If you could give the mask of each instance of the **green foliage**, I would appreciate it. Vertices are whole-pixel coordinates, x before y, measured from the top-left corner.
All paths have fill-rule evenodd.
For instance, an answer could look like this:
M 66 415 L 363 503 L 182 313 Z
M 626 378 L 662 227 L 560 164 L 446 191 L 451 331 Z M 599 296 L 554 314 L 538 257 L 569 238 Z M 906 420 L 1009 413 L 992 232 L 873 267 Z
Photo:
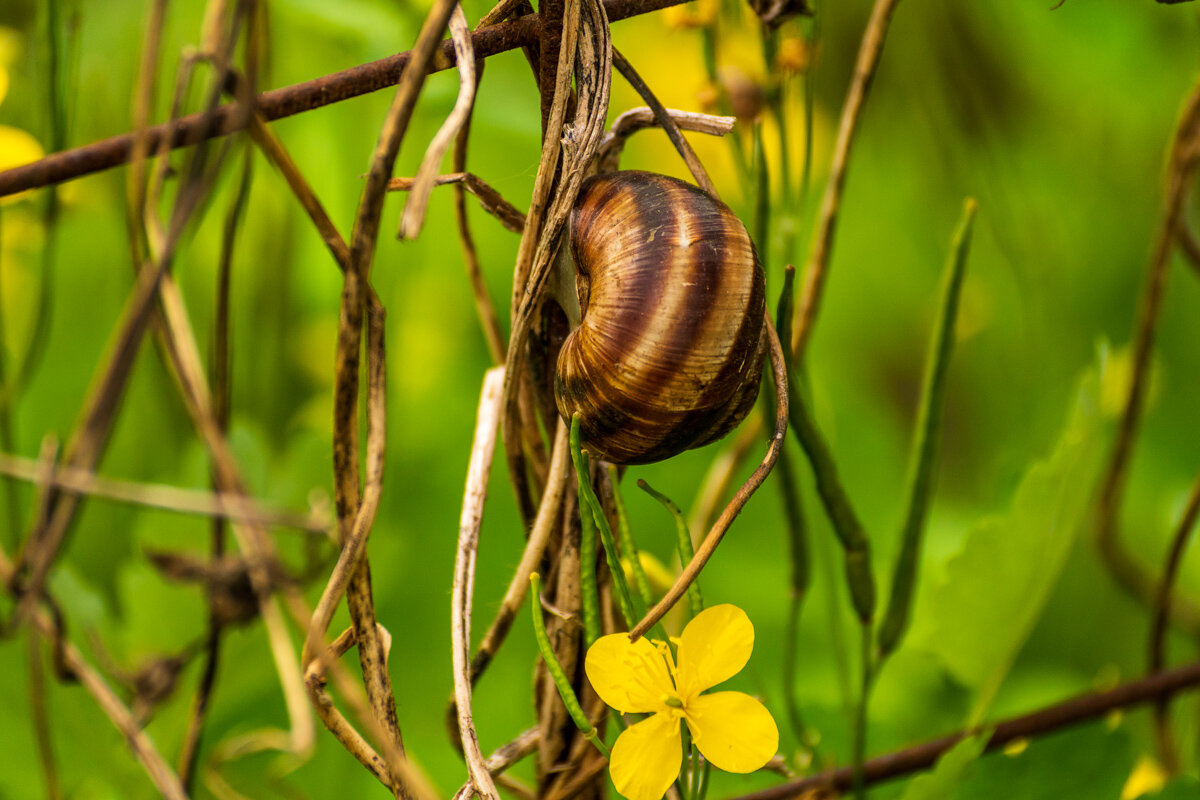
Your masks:
M 1135 760 L 1131 735 L 1125 726 L 1114 727 L 1106 722 L 1097 722 L 1030 740 L 1009 751 L 997 751 L 981 757 L 971 768 L 952 794 L 945 795 L 950 800 L 1000 800 L 1017 797 L 1027 800 L 1058 800 L 1062 798 L 1118 798 Z
M 965 194 L 980 200 L 953 343 L 936 485 L 932 484 L 910 634 L 879 676 L 869 712 L 868 756 L 941 735 L 996 712 L 1019 713 L 1093 687 L 1099 675 L 1137 676 L 1144 668 L 1146 609 L 1121 594 L 1080 531 L 1122 392 L 1139 285 L 1161 206 L 1163 154 L 1182 99 L 1196 75 L 1197 4 L 1116 3 L 1004 4 L 902 1 L 854 148 L 821 317 L 802 368 L 812 420 L 857 516 L 858 574 L 889 575 L 903 544 L 894 533 L 907 501 L 904 477 L 947 236 Z M 462 783 L 463 766 L 443 726 L 451 682 L 447 601 L 461 493 L 481 372 L 490 364 L 461 264 L 448 189 L 436 189 L 423 237 L 399 244 L 390 236 L 404 199 L 388 197 L 373 284 L 388 312 L 388 442 L 385 493 L 369 548 L 379 618 L 394 640 L 390 663 L 407 749 L 446 798 Z M 341 276 L 278 174 L 258 155 L 233 267 L 233 446 L 254 496 L 295 511 L 329 502 L 333 354 Z M 0 208 L 0 321 L 5 365 L 24 361 L 51 253 L 55 278 L 44 358 L 14 410 L 14 452 L 35 458 L 47 433 L 68 439 L 131 287 L 122 169 L 61 185 L 56 247 L 47 250 L 40 194 Z M 733 683 L 764 698 L 782 722 L 787 682 L 819 765 L 849 761 L 858 632 L 838 548 L 800 452 L 788 444 L 813 556 L 803 604 L 790 619 L 788 538 L 773 478 L 743 512 L 702 577 L 707 600 L 741 604 L 756 624 L 755 660 Z M 202 556 L 208 551 L 209 521 L 94 499 L 85 502 L 48 584 L 88 662 L 128 670 L 201 639 L 206 607 L 197 586 L 170 583 L 145 563 L 146 547 Z M 768 186 L 745 182 L 727 142 L 691 136 L 726 201 L 745 219 L 771 223 L 759 249 L 768 267 L 768 297 L 778 297 L 783 263 L 803 267 L 842 103 L 870 2 L 820 3 L 812 80 L 780 102 L 791 112 L 786 131 L 763 129 L 755 165 L 772 169 Z M 64 3 L 65 95 L 58 111 L 48 107 L 43 1 L 7 0 L 0 7 L 0 65 L 10 80 L 0 121 L 53 143 L 52 114 L 65 109 L 69 146 L 125 132 L 149 2 Z M 1181 258 L 1172 262 L 1145 422 L 1131 467 L 1121 535 L 1154 568 L 1200 459 L 1195 432 L 1200 381 L 1200 283 Z M 1116 798 L 1136 756 L 1156 747 L 1142 716 L 1112 731 L 1100 723 L 1034 740 L 1022 753 L 975 756 L 979 739 L 959 746 L 929 776 L 871 789 L 871 798 Z M 425 2 L 282 0 L 270 3 L 270 48 L 262 88 L 282 87 L 390 55 L 411 46 Z M 209 465 L 157 348 L 143 344 L 100 473 L 133 481 L 207 490 Z M 348 232 L 389 90 L 272 123 L 341 231 Z M 522 54 L 489 58 L 473 127 L 469 167 L 521 208 L 527 208 L 540 142 L 538 99 Z M 47 678 L 47 701 L 64 795 L 82 798 L 157 796 L 120 735 L 82 689 Z M 261 624 L 227 633 L 200 762 L 232 736 L 286 725 L 286 711 Z M 613 24 L 614 40 L 669 107 L 696 110 L 708 85 L 700 33 L 666 26 L 658 14 Z M 282 779 L 267 753 L 223 766 L 232 788 L 250 797 L 384 796 L 375 781 L 318 726 L 316 754 Z M 31 726 L 28 644 L 24 635 L 0 640 L 0 751 L 14 768 L 0 770 L 0 798 L 45 797 Z M 482 749 L 488 753 L 536 721 L 528 682 L 537 647 L 524 614 L 474 693 Z M 674 526 L 652 499 L 629 489 L 641 477 L 688 509 L 719 446 L 625 474 L 629 522 L 640 549 L 674 566 Z M 501 458 L 492 477 L 476 575 L 475 638 L 487 627 L 523 549 L 523 533 Z M 175 271 L 205 359 L 209 360 L 219 230 L 238 180 L 231 172 L 219 181 L 206 218 L 188 231 Z M 505 321 L 517 240 L 467 200 L 487 286 Z M 168 2 L 155 119 L 164 117 L 181 51 L 197 42 L 204 2 Z M 431 76 L 395 169 L 410 176 L 458 90 L 453 74 Z M 194 663 L 150 723 L 149 734 L 173 762 L 199 676 Z M 312 605 L 328 572 L 329 542 L 272 530 L 290 568 L 317 566 L 303 592 Z M 9 556 L 35 513 L 38 493 L 25 481 L 0 497 L 0 542 Z M 760 33 L 740 24 L 721 40 L 720 66 L 761 74 Z M 684 173 L 655 132 L 633 137 L 622 165 Z M 713 799 L 775 785 L 778 775 L 713 776 Z M 1188 769 L 1196 770 L 1194 712 L 1178 714 Z M 1098 338 L 1115 342 L 1111 355 L 1074 385 Z M 1192 800 L 1200 786 L 1185 775 L 1155 797 Z M 1179 587 L 1194 594 L 1200 571 L 1193 547 L 1183 564 Z M 612 115 L 642 103 L 615 79 Z M 792 137 L 790 172 L 782 176 L 777 141 Z M 471 0 L 465 10 L 473 24 L 491 3 Z M 784 642 L 795 640 L 795 658 L 783 675 Z M 1175 660 L 1194 655 L 1181 638 L 1170 649 Z M 859 580 L 859 610 L 875 609 Z
M 1066 422 L 1052 453 L 1025 472 L 1008 513 L 982 521 L 967 534 L 960 552 L 947 562 L 945 580 L 932 589 L 926 608 L 928 627 L 924 646 L 937 654 L 951 674 L 976 694 L 968 724 L 974 726 L 982 720 L 1057 583 L 1080 528 L 1087 505 L 1100 451 L 1101 418 L 1099 400 L 1103 362 L 1082 377 Z
M 900 800 L 945 800 L 951 796 L 954 790 L 970 772 L 986 745 L 986 733 L 965 738 L 945 753 L 930 772 L 918 776 L 909 782 Z

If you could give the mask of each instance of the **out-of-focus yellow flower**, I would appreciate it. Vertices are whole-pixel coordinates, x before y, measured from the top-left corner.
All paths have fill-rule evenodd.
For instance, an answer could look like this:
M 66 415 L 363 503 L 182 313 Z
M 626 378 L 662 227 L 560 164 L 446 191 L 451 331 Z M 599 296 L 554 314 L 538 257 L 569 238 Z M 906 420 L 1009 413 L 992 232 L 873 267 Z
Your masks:
M 26 131 L 6 125 L 0 125 L 0 172 L 35 161 L 43 157 L 44 150 L 37 140 Z M 19 48 L 19 34 L 12 29 L 0 26 L 0 103 L 6 96 L 10 83 L 8 65 L 16 59 Z M 14 203 L 30 192 L 22 192 L 17 194 L 0 198 L 0 205 Z
M 653 555 L 645 551 L 638 551 L 638 557 L 639 563 L 649 582 L 651 591 L 663 594 L 674 584 L 675 574 Z M 621 559 L 627 581 L 631 583 L 634 579 L 632 566 L 627 559 Z
M 719 0 L 697 0 L 697 2 L 669 7 L 663 10 L 663 22 L 669 27 L 679 29 L 697 28 L 711 25 L 716 19 L 719 8 Z
M 1166 784 L 1167 774 L 1160 764 L 1151 755 L 1143 754 L 1139 759 L 1121 792 L 1120 800 L 1135 800 L 1146 795 L 1156 793 L 1162 790 Z
M 806 72 L 811 64 L 812 52 L 810 47 L 804 39 L 797 37 L 787 37 L 780 42 L 777 54 L 777 62 L 780 69 L 785 72 L 790 73 Z
M 0 172 L 38 160 L 44 155 L 43 149 L 36 139 L 26 131 L 6 125 L 0 125 Z M 26 191 L 0 198 L 0 204 L 7 204 L 15 202 L 30 192 Z
M 601 699 L 622 713 L 647 713 L 652 715 L 622 732 L 611 750 L 610 774 L 617 791 L 629 800 L 659 800 L 680 773 L 682 757 L 681 721 L 686 722 L 695 745 L 711 764 L 728 772 L 747 773 L 762 768 L 778 749 L 778 729 L 770 713 L 759 701 L 739 691 L 702 693 L 733 676 L 747 664 L 755 642 L 753 627 L 744 610 L 726 603 L 702 611 L 688 624 L 677 641 L 677 663 L 666 643 L 640 639 L 632 643 L 624 632 L 601 637 L 589 649 L 584 666 L 589 680 Z

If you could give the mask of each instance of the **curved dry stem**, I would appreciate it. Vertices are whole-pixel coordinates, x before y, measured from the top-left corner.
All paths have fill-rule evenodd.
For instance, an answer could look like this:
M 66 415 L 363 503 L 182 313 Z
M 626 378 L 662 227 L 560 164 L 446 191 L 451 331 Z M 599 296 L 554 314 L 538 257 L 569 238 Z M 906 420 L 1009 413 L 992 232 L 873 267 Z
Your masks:
M 472 682 L 477 680 L 503 642 L 516 615 L 522 608 L 529 585 L 529 577 L 542 561 L 546 546 L 556 527 L 571 472 L 567 430 L 565 424 L 560 420 L 556 429 L 553 453 L 547 486 L 525 549 L 504 597 L 500 609 L 484 637 L 472 662 Z
M 1166 648 L 1171 609 L 1171 600 L 1185 549 L 1190 539 L 1200 513 L 1200 477 L 1194 484 L 1186 507 L 1173 536 L 1156 594 L 1150 640 L 1149 673 L 1153 674 L 1162 670 L 1166 663 Z M 1158 698 L 1154 705 L 1154 718 L 1159 747 L 1164 766 L 1168 774 L 1176 774 L 1180 768 L 1179 755 L 1169 723 L 1169 697 Z
M 717 548 L 733 521 L 754 493 L 770 473 L 784 444 L 788 419 L 788 398 L 787 373 L 781 344 L 768 312 L 764 317 L 770 350 L 772 371 L 774 375 L 777 403 L 774 434 L 762 462 L 733 497 L 671 588 L 663 597 L 630 632 L 630 638 L 635 640 L 642 636 L 670 610 L 696 579 Z
M 459 91 L 454 107 L 427 147 L 425 155 L 416 175 L 411 193 L 405 206 L 399 227 L 398 236 L 402 239 L 416 238 L 423 225 L 427 205 L 442 158 L 459 132 L 467 123 L 473 107 L 476 87 L 475 62 L 470 30 L 461 5 L 456 5 L 448 23 L 454 47 L 460 81 Z
M 719 194 L 709 175 L 690 144 L 682 134 L 674 119 L 630 63 L 619 51 L 613 48 L 613 63 L 629 83 L 647 103 L 658 123 L 663 129 L 701 188 L 715 199 L 719 199 Z
M 380 132 L 358 208 L 350 244 L 349 263 L 345 273 L 338 330 L 334 412 L 334 447 L 335 498 L 339 522 L 339 539 L 346 544 L 360 527 L 365 538 L 375 511 L 360 515 L 357 418 L 359 389 L 359 351 L 370 282 L 370 272 L 376 247 L 384 197 L 399 149 L 443 32 L 455 7 L 453 0 L 437 0 L 427 15 Z M 398 797 L 407 795 L 401 776 L 404 749 L 387 667 L 387 653 L 375 621 L 369 569 L 366 559 L 361 557 L 346 586 L 347 603 L 356 633 L 358 655 L 371 710 L 387 732 L 381 745 L 393 774 L 392 791 Z M 382 371 L 382 323 L 380 319 L 378 343 L 370 342 L 367 350 Z M 382 461 L 382 429 L 378 445 L 374 449 Z
M 1200 660 L 1182 667 L 1148 676 L 1105 691 L 1089 692 L 1017 717 L 997 722 L 987 739 L 986 750 L 996 750 L 1012 742 L 1039 736 L 1090 720 L 1103 718 L 1115 710 L 1131 708 L 1158 698 L 1200 686 Z M 871 785 L 929 768 L 946 752 L 965 738 L 980 734 L 980 730 L 967 730 L 872 758 L 863 765 L 865 782 Z M 733 800 L 786 800 L 809 796 L 815 792 L 843 792 L 851 787 L 852 773 L 851 767 L 843 767 L 739 796 Z
M 506 358 L 506 347 L 497 312 L 483 275 L 476 246 L 471 232 L 466 205 L 465 188 L 470 187 L 469 182 L 456 184 L 454 191 L 454 209 L 461 247 L 481 327 L 494 363 L 503 364 Z M 466 167 L 471 121 L 470 116 L 457 136 L 453 156 L 453 170 L 467 177 Z M 509 227 L 510 223 L 505 223 L 502 217 L 490 208 L 477 188 L 473 191 L 480 199 L 483 207 Z M 509 206 L 517 216 L 515 227 L 509 228 L 518 233 L 524 228 L 524 215 Z M 484 61 L 477 64 L 476 91 L 482 78 Z M 493 193 L 500 203 L 508 205 L 501 196 L 477 178 L 478 183 Z
M 660 125 L 660 118 L 649 106 L 640 106 L 624 112 L 614 121 L 599 148 L 597 159 L 599 172 L 612 172 L 618 170 L 620 156 L 629 138 L 636 132 Z M 663 110 L 679 129 L 716 136 L 724 136 L 733 130 L 735 118 L 667 108 Z
M 432 179 L 434 186 L 453 185 L 460 190 L 464 189 L 477 197 L 482 208 L 499 221 L 503 227 L 515 233 L 522 233 L 526 218 L 522 212 L 510 203 L 496 190 L 476 175 L 461 170 L 450 173 L 436 176 Z M 389 180 L 388 191 L 413 191 L 416 185 L 416 178 L 394 177 Z
M 582 14 L 580 0 L 568 0 L 564 7 L 557 76 L 543 140 L 542 153 L 514 271 L 511 311 L 512 327 L 507 354 L 502 424 L 510 476 L 525 520 L 532 516 L 532 497 L 544 487 L 545 458 L 534 409 L 534 392 L 525 364 L 528 341 L 546 296 L 560 239 L 584 173 L 598 147 L 608 109 L 611 50 L 606 19 L 601 7 L 588 3 L 586 16 Z M 572 99 L 572 71 L 576 77 L 576 108 L 571 137 L 564 137 L 566 112 Z M 526 469 L 530 468 L 543 482 L 531 493 Z
M 239 504 L 229 495 L 158 484 L 144 483 L 103 477 L 91 471 L 54 464 L 54 471 L 48 482 L 43 474 L 45 461 L 41 459 L 33 460 L 0 452 L 0 475 L 54 487 L 76 493 L 118 502 L 154 508 L 179 513 L 220 518 L 272 527 L 287 527 L 314 534 L 326 534 L 332 522 L 325 514 L 317 512 L 306 514 L 285 509 L 273 508 L 259 501 L 243 498 Z
M 495 778 L 499 779 L 504 771 L 533 753 L 537 748 L 540 738 L 538 729 L 534 727 L 526 730 L 515 739 L 498 748 L 485 762 L 485 767 L 488 773 Z M 468 800 L 472 795 L 474 784 L 469 780 L 454 794 L 454 800 Z
M 142 764 L 147 774 L 163 797 L 169 800 L 187 800 L 187 795 L 178 777 L 135 719 L 131 711 L 108 685 L 100 674 L 88 663 L 74 646 L 62 636 L 59 626 L 51 616 L 40 608 L 33 607 L 30 619 L 33 627 L 42 638 L 52 643 L 66 670 L 77 679 L 122 735 L 130 749 Z M 8 584 L 13 578 L 15 569 L 8 557 L 0 550 L 0 584 Z
M 1164 203 L 1150 266 L 1146 274 L 1139 310 L 1134 346 L 1132 374 L 1116 440 L 1103 476 L 1096 506 L 1096 543 L 1102 558 L 1118 584 L 1147 604 L 1153 604 L 1157 586 L 1153 576 L 1120 539 L 1118 534 L 1121 502 L 1137 432 L 1143 414 L 1150 362 L 1169 270 L 1169 258 L 1180 223 L 1186 188 L 1196 167 L 1200 142 L 1200 83 L 1196 83 L 1188 96 L 1172 142 Z M 1200 634 L 1200 609 L 1178 597 L 1174 601 L 1173 617 L 1193 635 Z
M 500 396 L 503 380 L 503 366 L 488 371 L 484 379 L 477 415 L 477 420 L 461 513 L 452 595 L 452 658 L 454 673 L 454 694 L 460 738 L 471 784 L 479 797 L 485 800 L 499 800 L 497 789 L 483 759 L 474 722 L 471 702 L 470 633 L 475 569 L 480 529 L 498 430 Z

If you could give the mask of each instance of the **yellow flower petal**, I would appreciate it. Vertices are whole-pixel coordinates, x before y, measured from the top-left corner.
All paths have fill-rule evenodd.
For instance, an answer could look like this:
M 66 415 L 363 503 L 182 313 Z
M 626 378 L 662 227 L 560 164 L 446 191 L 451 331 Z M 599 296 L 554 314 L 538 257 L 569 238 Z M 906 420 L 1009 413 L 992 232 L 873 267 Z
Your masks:
M 686 711 L 688 724 L 697 747 L 709 762 L 726 772 L 743 773 L 752 772 L 764 766 L 777 751 L 779 735 L 777 727 L 771 714 L 759 701 L 741 692 L 727 691 L 700 696 L 689 702 Z
M 742 669 L 749 660 L 753 648 L 754 632 L 752 624 L 743 610 L 731 604 L 722 604 L 705 609 L 688 623 L 679 639 L 676 680 L 680 697 L 686 704 L 689 698 L 730 678 Z
M 660 800 L 679 774 L 682 760 L 682 749 L 678 717 L 669 711 L 654 715 L 630 727 L 619 736 L 611 751 L 610 774 L 617 791 L 628 800 Z
M 44 152 L 37 140 L 30 134 L 23 130 L 5 125 L 0 125 L 0 172 L 35 161 L 42 157 Z M 14 202 L 30 192 L 22 192 L 0 199 L 0 203 L 6 204 Z
M 621 712 L 648 713 L 667 709 L 665 698 L 675 696 L 675 688 L 663 656 L 653 644 L 644 638 L 631 643 L 627 634 L 619 633 L 601 637 L 589 648 L 585 662 L 586 674 L 596 692 L 605 703 Z

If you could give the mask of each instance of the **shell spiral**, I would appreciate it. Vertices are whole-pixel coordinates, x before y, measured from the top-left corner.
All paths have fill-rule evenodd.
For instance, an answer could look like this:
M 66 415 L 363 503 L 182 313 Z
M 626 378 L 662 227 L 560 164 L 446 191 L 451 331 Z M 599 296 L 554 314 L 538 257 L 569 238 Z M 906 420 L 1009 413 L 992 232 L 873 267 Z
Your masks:
M 572 214 L 570 242 L 576 268 L 582 320 L 563 345 L 558 358 L 555 388 L 557 407 L 567 421 L 579 411 L 584 445 L 593 453 L 616 464 L 652 463 L 722 438 L 746 416 L 757 398 L 765 348 L 765 279 L 748 233 L 728 207 L 694 186 L 669 177 L 638 171 L 624 171 L 593 177 L 584 183 Z

